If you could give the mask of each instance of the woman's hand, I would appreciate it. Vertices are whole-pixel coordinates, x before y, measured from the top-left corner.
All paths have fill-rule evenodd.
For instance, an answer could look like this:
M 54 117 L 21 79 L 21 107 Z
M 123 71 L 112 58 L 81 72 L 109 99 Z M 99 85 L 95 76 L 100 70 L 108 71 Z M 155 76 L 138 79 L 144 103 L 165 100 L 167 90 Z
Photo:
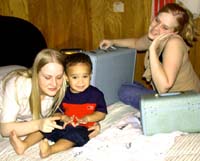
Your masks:
M 57 129 L 63 129 L 63 127 L 58 125 L 57 125 L 56 121 L 59 120 L 61 120 L 61 117 L 57 116 L 53 117 L 51 117 L 43 119 L 40 120 L 39 129 L 39 130 L 43 132 L 48 132 L 46 133 L 51 132 L 56 128 Z
M 166 33 L 168 34 L 164 33 L 166 34 L 162 34 L 155 38 L 149 48 L 150 53 L 153 51 L 157 53 L 158 55 L 160 51 L 161 53 L 160 49 L 163 48 L 159 45 L 163 44 L 161 45 L 165 46 L 167 42 L 168 41 L 170 36 L 174 35 L 174 33 Z
M 92 127 L 88 128 L 88 131 L 92 131 L 89 135 L 89 137 L 90 139 L 95 137 L 100 133 L 101 127 L 99 123 L 97 123 L 99 122 L 95 123 Z
M 113 40 L 102 40 L 100 43 L 99 48 L 100 46 L 100 49 L 106 50 L 107 49 L 113 45 L 114 45 L 112 41 Z
M 69 116 L 63 114 L 61 117 L 62 119 L 60 120 L 64 122 L 63 127 L 64 128 L 69 124 L 71 124 L 69 123 L 73 124 L 74 118 L 74 116 L 69 117 Z

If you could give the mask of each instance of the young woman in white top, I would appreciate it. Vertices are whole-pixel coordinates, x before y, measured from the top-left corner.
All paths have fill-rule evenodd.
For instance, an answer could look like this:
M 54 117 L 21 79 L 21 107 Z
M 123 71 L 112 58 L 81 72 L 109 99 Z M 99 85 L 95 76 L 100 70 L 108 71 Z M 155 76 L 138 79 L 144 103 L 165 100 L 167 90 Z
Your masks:
M 29 69 L 21 69 L 15 70 L 11 72 L 2 79 L 0 83 L 1 88 L 0 93 L 0 131 L 2 136 L 9 136 L 13 130 L 17 136 L 23 136 L 39 130 L 46 132 L 51 132 L 55 128 L 62 129 L 62 127 L 57 125 L 55 121 L 61 119 L 58 117 L 49 117 L 55 110 L 60 103 L 62 99 L 65 92 L 66 84 L 64 73 L 64 55 L 57 51 L 53 49 L 43 49 L 36 57 L 33 66 Z

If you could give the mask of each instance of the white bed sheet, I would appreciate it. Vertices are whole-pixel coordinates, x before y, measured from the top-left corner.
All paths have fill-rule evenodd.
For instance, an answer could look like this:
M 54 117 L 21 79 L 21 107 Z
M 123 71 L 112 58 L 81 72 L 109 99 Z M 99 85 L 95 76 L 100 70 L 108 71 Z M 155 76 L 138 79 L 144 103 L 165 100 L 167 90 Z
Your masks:
M 55 154 L 49 157 L 44 159 L 40 159 L 39 154 L 39 148 L 38 144 L 34 145 L 25 152 L 25 154 L 20 156 L 16 155 L 12 147 L 7 139 L 2 139 L 0 142 L 0 160 L 5 161 L 40 161 L 38 160 L 47 161 L 98 161 L 110 161 L 114 160 L 133 161 L 164 161 L 165 156 L 170 147 L 174 144 L 175 137 L 180 135 L 180 132 L 175 132 L 168 134 L 161 134 L 150 136 L 143 136 L 137 110 L 130 106 L 126 105 L 121 102 L 118 102 L 108 107 L 108 114 L 105 120 L 101 122 L 102 128 L 102 132 L 96 137 L 90 140 L 85 146 L 81 147 L 76 147 L 66 151 Z

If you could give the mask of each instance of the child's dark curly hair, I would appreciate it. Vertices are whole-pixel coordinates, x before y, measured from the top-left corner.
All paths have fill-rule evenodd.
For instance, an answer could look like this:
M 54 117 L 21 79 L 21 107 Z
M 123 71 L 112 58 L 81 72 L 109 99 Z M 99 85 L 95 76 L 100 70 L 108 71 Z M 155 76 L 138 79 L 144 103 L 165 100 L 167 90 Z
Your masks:
M 93 69 L 92 65 L 92 62 L 90 58 L 87 54 L 81 52 L 77 52 L 77 53 L 70 54 L 66 56 L 65 60 L 65 64 L 66 70 L 71 66 L 75 65 L 79 63 L 83 63 L 87 64 L 90 68 L 90 72 L 92 73 L 92 67 Z

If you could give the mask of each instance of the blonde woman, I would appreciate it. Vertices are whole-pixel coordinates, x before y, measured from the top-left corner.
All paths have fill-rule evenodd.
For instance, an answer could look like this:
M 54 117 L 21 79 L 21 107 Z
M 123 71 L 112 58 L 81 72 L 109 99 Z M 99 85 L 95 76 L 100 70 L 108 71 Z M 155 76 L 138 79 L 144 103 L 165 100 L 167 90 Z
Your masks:
M 1 92 L 0 111 L 1 109 L 0 118 L 0 129 L 1 135 L 6 137 L 11 134 L 19 136 L 23 136 L 40 130 L 46 132 L 51 132 L 55 128 L 62 129 L 62 127 L 57 125 L 55 121 L 61 119 L 58 117 L 49 117 L 56 109 L 62 100 L 65 92 L 66 84 L 64 73 L 64 55 L 57 51 L 53 49 L 43 49 L 36 57 L 34 63 L 31 69 L 19 69 L 11 72 L 7 75 L 1 80 Z

